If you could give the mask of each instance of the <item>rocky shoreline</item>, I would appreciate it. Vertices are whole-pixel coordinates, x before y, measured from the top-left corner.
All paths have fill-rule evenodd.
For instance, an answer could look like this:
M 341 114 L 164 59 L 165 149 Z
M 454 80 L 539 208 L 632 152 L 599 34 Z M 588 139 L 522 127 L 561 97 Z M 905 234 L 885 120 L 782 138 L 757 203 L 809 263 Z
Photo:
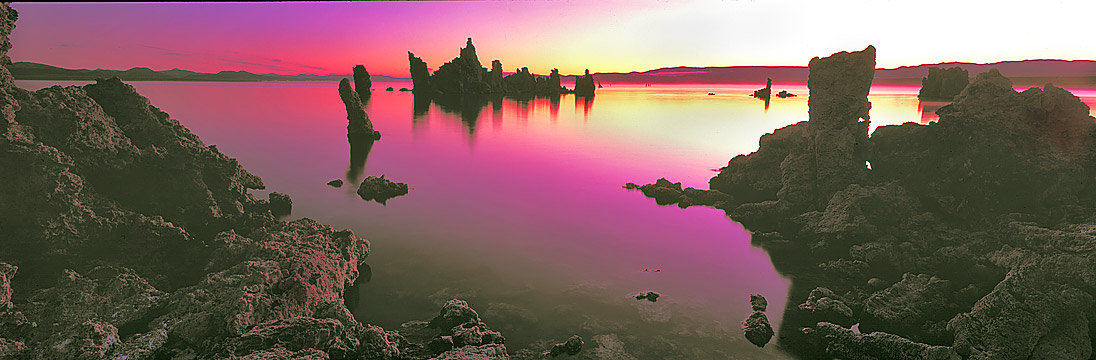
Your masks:
M 486 327 L 467 303 L 453 299 L 433 321 L 412 322 L 395 332 L 356 321 L 347 308 L 346 288 L 355 284 L 370 248 L 369 242 L 348 230 L 338 230 L 307 218 L 293 221 L 280 220 L 274 215 L 292 210 L 288 195 L 272 193 L 269 201 L 256 198 L 248 190 L 265 188 L 262 180 L 241 167 L 238 162 L 208 145 L 117 77 L 82 86 L 55 86 L 32 92 L 15 87 L 10 71 L 0 66 L 0 182 L 0 350 L 0 358 L 25 359 L 403 359 L 508 358 L 502 336 Z M 0 6 L 0 54 L 4 65 L 18 14 L 6 3 Z
M 1090 359 L 1096 328 L 1093 298 L 1096 294 L 1096 188 L 1090 180 L 1096 170 L 1096 121 L 1077 97 L 1053 85 L 1016 92 L 1009 80 L 995 71 L 980 74 L 940 111 L 938 123 L 878 127 L 868 138 L 868 94 L 874 69 L 875 48 L 858 51 L 810 60 L 810 119 L 762 136 L 757 152 L 735 157 L 710 182 L 711 190 L 684 189 L 664 179 L 646 186 L 629 185 L 662 204 L 705 205 L 720 208 L 752 232 L 752 242 L 768 250 L 777 269 L 793 278 L 788 305 L 780 328 L 778 345 L 799 357 L 882 359 Z

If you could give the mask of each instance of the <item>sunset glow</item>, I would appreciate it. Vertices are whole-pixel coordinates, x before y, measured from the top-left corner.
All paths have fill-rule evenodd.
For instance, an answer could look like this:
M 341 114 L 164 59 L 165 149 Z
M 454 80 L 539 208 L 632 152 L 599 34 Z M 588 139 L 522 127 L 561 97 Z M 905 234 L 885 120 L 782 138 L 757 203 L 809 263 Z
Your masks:
M 640 71 L 669 66 L 804 65 L 809 58 L 873 44 L 879 49 L 878 66 L 889 67 L 951 61 L 990 62 L 1036 58 L 1096 59 L 1096 50 L 1085 41 L 1095 4 L 1081 1 L 1032 2 L 876 1 L 773 1 L 441 2 L 363 2 L 230 4 L 220 3 L 122 4 L 14 4 L 21 17 L 11 40 L 16 44 L 10 54 L 14 61 L 31 61 L 69 68 L 126 69 L 139 66 L 160 70 L 178 68 L 204 72 L 228 70 L 286 74 L 346 74 L 354 64 L 364 64 L 373 74 L 408 77 L 406 51 L 412 51 L 434 68 L 453 58 L 468 36 L 473 38 L 482 62 L 500 58 L 506 72 L 524 66 L 539 74 L 556 67 L 563 73 Z

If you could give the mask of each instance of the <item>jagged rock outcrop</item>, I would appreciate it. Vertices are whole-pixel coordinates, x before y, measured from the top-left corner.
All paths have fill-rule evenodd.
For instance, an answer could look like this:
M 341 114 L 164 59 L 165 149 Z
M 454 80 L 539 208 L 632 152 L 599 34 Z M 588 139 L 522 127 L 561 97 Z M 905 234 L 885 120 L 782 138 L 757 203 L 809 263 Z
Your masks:
M 640 186 L 634 183 L 628 183 L 623 187 L 630 190 L 638 189 L 647 197 L 654 198 L 659 205 L 663 205 L 678 204 L 679 207 L 684 208 L 691 206 L 703 205 L 708 206 L 722 206 L 733 201 L 733 197 L 717 190 L 699 190 L 691 187 L 682 189 L 681 182 L 673 183 L 664 178 L 660 178 L 654 183 Z
M 589 69 L 585 69 L 585 75 L 576 77 L 575 83 L 575 87 L 574 92 L 576 96 L 585 96 L 587 97 L 594 96 L 595 90 L 595 81 L 592 75 L 590 74 Z
M 820 322 L 815 326 L 804 330 L 813 340 L 825 345 L 821 348 L 825 352 L 816 354 L 834 358 L 849 359 L 894 360 L 959 360 L 960 358 L 950 347 L 942 346 L 933 346 L 914 342 L 896 335 L 880 332 L 875 332 L 868 334 L 858 334 L 849 329 L 830 323 Z
M 341 99 L 346 109 L 348 122 L 347 129 L 347 136 L 350 141 L 354 142 L 371 141 L 379 139 L 379 132 L 375 131 L 367 113 L 365 111 L 364 106 L 357 92 L 351 87 L 349 79 L 344 78 L 340 81 L 338 90 Z
M 939 111 L 940 121 L 929 125 L 908 124 L 879 127 L 868 140 L 866 133 L 869 105 L 866 97 L 874 66 L 874 48 L 812 60 L 810 68 L 810 120 L 783 128 L 762 137 L 758 151 L 733 158 L 710 183 L 711 187 L 734 197 L 720 207 L 752 232 L 752 242 L 768 250 L 776 267 L 793 278 L 788 303 L 803 303 L 785 310 L 780 345 L 794 354 L 849 358 L 939 358 L 1006 359 L 1050 358 L 1085 359 L 1093 355 L 1096 284 L 1096 216 L 1096 188 L 1090 180 L 1096 173 L 1096 120 L 1089 115 L 1090 109 L 1074 95 L 1050 84 L 1018 93 L 996 69 L 979 75 Z M 894 333 L 857 334 L 832 323 Z
M 460 56 L 440 66 L 431 76 L 425 62 L 409 52 L 408 55 L 415 94 L 427 97 L 448 97 L 470 95 L 498 94 L 507 95 L 559 95 L 569 91 L 560 85 L 560 77 L 557 69 L 553 69 L 548 77 L 535 76 L 526 68 L 521 68 L 510 75 L 504 76 L 501 62 L 497 60 L 492 61 L 490 71 L 482 67 L 471 38 L 468 38 L 466 46 L 460 50 Z
M 968 71 L 960 67 L 955 67 L 943 69 L 936 67 L 929 67 L 927 76 L 922 79 L 922 87 L 919 92 L 918 98 L 925 100 L 950 100 L 960 93 L 970 82 Z
M 371 89 L 372 83 L 370 75 L 367 70 L 363 65 L 355 65 L 352 71 L 354 88 L 361 100 L 368 99 L 371 95 Z
M 269 195 L 268 200 L 270 210 L 275 216 L 289 215 L 292 211 L 292 200 L 289 195 L 272 191 Z
M 647 300 L 651 302 L 656 302 L 661 295 L 660 293 L 652 291 L 643 291 L 645 292 L 640 292 L 632 296 L 638 300 Z
M 9 72 L 0 66 L 0 168 L 0 234 L 0 358 L 33 359 L 286 358 L 425 359 L 433 356 L 404 352 L 425 345 L 408 342 L 399 334 L 355 321 L 344 301 L 345 289 L 356 282 L 370 243 L 348 230 L 338 230 L 306 218 L 290 222 L 275 219 L 280 197 L 262 201 L 246 191 L 265 187 L 262 180 L 196 136 L 119 79 L 104 79 L 86 86 L 52 87 L 33 92 L 14 87 Z M 474 325 L 460 335 L 465 339 L 491 339 L 494 350 L 488 358 L 507 359 L 501 336 Z M 9 4 L 0 4 L 0 57 L 5 56 L 16 15 Z

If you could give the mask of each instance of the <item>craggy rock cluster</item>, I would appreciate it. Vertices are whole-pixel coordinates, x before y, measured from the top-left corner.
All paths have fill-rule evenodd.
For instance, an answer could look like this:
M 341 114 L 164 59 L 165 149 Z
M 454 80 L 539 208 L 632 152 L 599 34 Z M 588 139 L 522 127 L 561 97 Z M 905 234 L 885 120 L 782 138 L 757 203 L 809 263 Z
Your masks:
M 247 190 L 264 188 L 263 181 L 189 131 L 119 79 L 100 80 L 87 86 L 52 87 L 32 92 L 15 87 L 8 69 L 0 67 L 0 210 L 0 359 L 426 359 L 434 354 L 414 355 L 417 345 L 400 334 L 355 321 L 344 302 L 344 290 L 355 281 L 371 244 L 348 230 L 339 230 L 306 218 L 290 222 L 277 220 L 271 212 L 287 197 L 272 196 L 270 202 L 258 199 Z M 493 349 L 481 358 L 507 359 L 499 336 L 477 326 L 449 330 L 459 339 L 453 351 L 470 351 L 490 338 Z M 0 4 L 0 55 L 5 57 L 17 13 L 7 4 Z
M 922 87 L 919 92 L 918 98 L 925 100 L 951 100 L 963 90 L 970 82 L 968 71 L 960 67 L 955 67 L 943 69 L 936 67 L 929 67 L 927 76 L 922 79 Z
M 384 174 L 379 177 L 373 176 L 369 176 L 365 178 L 358 188 L 357 193 L 363 200 L 374 200 L 383 203 L 389 199 L 408 194 L 408 184 L 395 182 L 385 179 Z
M 660 178 L 654 183 L 640 186 L 634 183 L 627 183 L 624 188 L 632 190 L 639 189 L 645 196 L 654 198 L 659 205 L 665 205 L 676 204 L 682 208 L 698 205 L 721 207 L 728 203 L 734 201 L 732 197 L 717 190 L 708 191 L 691 188 L 682 188 L 681 182 L 673 183 L 664 178 Z
M 764 347 L 771 339 L 774 334 L 773 328 L 769 322 L 765 312 L 767 308 L 767 301 L 761 294 L 751 294 L 750 299 L 751 308 L 753 312 L 745 319 L 742 326 L 747 340 L 759 347 Z
M 408 51 L 411 75 L 415 94 L 429 97 L 438 96 L 447 96 L 501 94 L 556 95 L 570 92 L 561 85 L 558 70 L 554 69 L 548 77 L 538 77 L 531 74 L 527 68 L 522 68 L 510 75 L 504 77 L 501 61 L 493 60 L 490 71 L 482 66 L 477 55 L 471 38 L 468 38 L 466 46 L 460 50 L 459 56 L 441 66 L 431 75 L 425 62 Z
M 347 137 L 350 142 L 370 142 L 379 139 L 380 135 L 379 131 L 375 131 L 367 113 L 359 93 L 363 88 L 359 85 L 359 91 L 355 91 L 352 87 L 349 79 L 344 78 L 340 81 L 338 89 L 340 97 L 346 109 L 348 122 L 347 131 Z M 368 87 L 364 91 L 368 92 Z
M 661 295 L 660 293 L 652 291 L 647 291 L 641 292 L 632 296 L 638 300 L 647 300 L 651 302 L 657 302 L 657 300 Z
M 1093 355 L 1093 339 L 1096 335 L 1096 188 L 1091 180 L 1096 174 L 1096 121 L 1077 97 L 1053 85 L 1016 92 L 1011 82 L 994 70 L 980 75 L 939 111 L 940 121 L 929 125 L 882 126 L 867 138 L 868 97 L 874 66 L 874 48 L 812 60 L 810 64 L 810 120 L 782 128 L 762 137 L 757 152 L 733 158 L 710 183 L 711 188 L 734 197 L 718 206 L 752 232 L 752 242 L 767 249 L 777 269 L 793 278 L 788 304 L 802 304 L 785 310 L 779 345 L 802 356 L 890 359 L 1027 359 L 1031 358 L 1088 359 Z M 856 324 L 869 335 L 860 335 L 848 328 Z
M 576 77 L 575 87 L 574 92 L 577 96 L 581 96 L 588 97 L 594 96 L 595 90 L 595 81 L 592 75 L 590 73 L 588 68 L 583 76 Z

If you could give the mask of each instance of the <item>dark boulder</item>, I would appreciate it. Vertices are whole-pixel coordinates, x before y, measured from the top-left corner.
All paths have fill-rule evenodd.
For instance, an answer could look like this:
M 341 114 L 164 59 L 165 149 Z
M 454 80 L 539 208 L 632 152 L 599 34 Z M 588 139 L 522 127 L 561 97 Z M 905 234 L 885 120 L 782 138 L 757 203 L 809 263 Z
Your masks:
M 963 90 L 970 82 L 968 71 L 960 67 L 955 67 L 943 69 L 936 67 L 929 67 L 927 76 L 922 79 L 922 87 L 919 92 L 918 98 L 925 100 L 951 100 Z
M 544 354 L 550 357 L 555 357 L 563 355 L 574 356 L 580 353 L 583 347 L 584 343 L 581 337 L 577 335 L 573 335 L 569 339 L 562 343 L 554 344 L 550 350 Z
M 335 179 L 328 182 L 327 185 L 338 188 L 343 186 L 344 183 L 343 180 L 339 179 Z
M 762 311 L 762 312 L 766 311 L 767 305 L 767 301 L 765 297 L 759 294 L 750 294 L 750 303 L 752 311 Z
M 281 216 L 290 214 L 292 210 L 292 200 L 289 195 L 272 191 L 269 196 L 270 211 L 276 216 Z
M 375 200 L 382 203 L 391 198 L 408 194 L 408 184 L 393 182 L 384 178 L 384 174 L 379 177 L 373 176 L 369 176 L 365 178 L 358 188 L 357 193 L 363 200 Z
M 742 325 L 747 340 L 759 347 L 763 347 L 770 341 L 774 334 L 773 329 L 764 312 L 760 311 L 754 311 L 744 321 Z

